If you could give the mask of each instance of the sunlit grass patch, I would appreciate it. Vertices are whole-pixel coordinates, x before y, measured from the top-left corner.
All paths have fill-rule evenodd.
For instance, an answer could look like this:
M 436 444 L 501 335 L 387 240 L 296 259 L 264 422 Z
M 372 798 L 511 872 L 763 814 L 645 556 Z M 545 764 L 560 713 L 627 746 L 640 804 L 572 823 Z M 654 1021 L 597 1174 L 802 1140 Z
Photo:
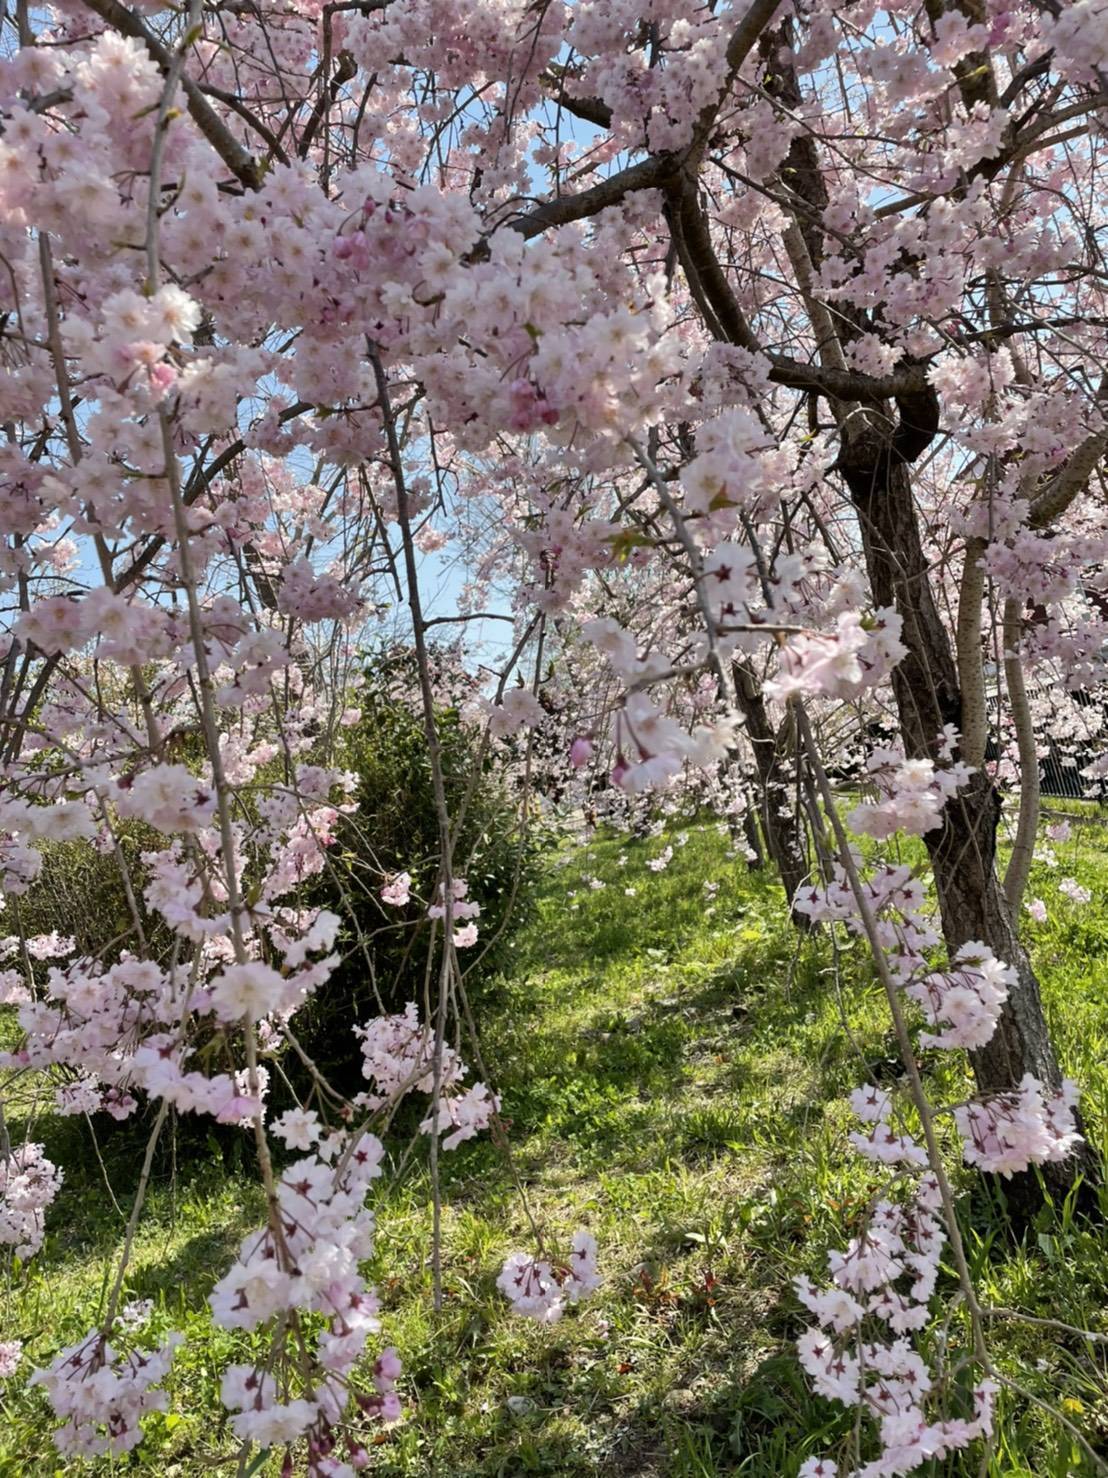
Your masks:
M 485 1139 L 465 1145 L 444 1162 L 444 1310 L 433 1311 L 428 1173 L 418 1145 L 402 1178 L 381 1181 L 374 1277 L 382 1302 L 383 1340 L 398 1345 L 406 1417 L 373 1448 L 374 1472 L 393 1478 L 512 1478 L 528 1474 L 703 1478 L 736 1473 L 791 1478 L 805 1455 L 824 1450 L 851 1429 L 852 1414 L 811 1396 L 791 1345 L 802 1323 L 789 1283 L 801 1271 L 816 1275 L 867 1207 L 875 1182 L 845 1142 L 852 1120 L 844 1098 L 866 1069 L 894 1082 L 900 1071 L 883 1002 L 859 948 L 834 955 L 826 938 L 795 935 L 772 877 L 749 873 L 712 824 L 645 840 L 603 837 L 552 859 L 535 919 L 513 950 L 513 967 L 476 1001 L 485 1056 L 508 1117 L 511 1158 Z M 155 1328 L 181 1327 L 188 1338 L 171 1376 L 172 1415 L 156 1419 L 126 1472 L 199 1475 L 232 1447 L 212 1378 L 243 1341 L 211 1326 L 204 1297 L 262 1208 L 248 1162 L 190 1141 L 162 1159 L 126 1294 L 155 1301 Z M 1066 1070 L 1082 1082 L 1089 1131 L 1103 1152 L 1108 1111 L 1108 832 L 1088 825 L 1054 851 L 1058 866 L 1037 865 L 1030 891 L 1048 904 L 1047 921 L 1026 928 Z M 996 1203 L 962 1175 L 960 1207 L 984 1301 L 1108 1331 L 1108 1265 L 1102 1232 L 1057 1209 L 1017 1248 L 1004 1237 Z M 44 1359 L 95 1323 L 122 1229 L 88 1144 L 74 1155 L 43 1254 L 18 1276 L 8 1334 L 26 1339 L 31 1359 Z M 598 1237 L 605 1280 L 599 1293 L 550 1328 L 514 1318 L 493 1284 L 504 1256 L 530 1239 L 522 1196 L 553 1246 L 584 1224 Z M 999 1365 L 1039 1396 L 1058 1401 L 1093 1446 L 1108 1451 L 1103 1349 L 1007 1321 L 993 1331 Z M 989 1475 L 1086 1473 L 1070 1439 L 1039 1412 L 1007 1397 Z M 0 1474 L 66 1472 L 49 1448 L 45 1403 L 12 1380 L 3 1392 Z M 124 1210 L 130 1140 L 111 1138 L 102 1149 Z M 940 1097 L 964 1091 L 967 1081 L 952 1054 L 935 1054 Z M 935 1473 L 977 1475 L 980 1457 L 973 1453 L 936 1466 Z M 1093 892 L 1083 908 L 1057 892 L 1068 875 Z M 659 873 L 645 866 L 669 845 L 674 859 Z

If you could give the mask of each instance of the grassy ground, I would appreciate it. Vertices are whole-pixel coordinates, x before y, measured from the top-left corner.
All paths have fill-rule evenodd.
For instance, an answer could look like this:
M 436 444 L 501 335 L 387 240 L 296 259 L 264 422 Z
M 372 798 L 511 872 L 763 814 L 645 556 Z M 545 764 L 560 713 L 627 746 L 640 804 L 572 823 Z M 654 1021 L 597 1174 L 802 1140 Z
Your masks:
M 378 1279 L 387 1338 L 402 1354 L 407 1417 L 376 1446 L 374 1472 L 392 1478 L 517 1478 L 521 1475 L 698 1478 L 735 1474 L 791 1477 L 805 1456 L 832 1448 L 851 1433 L 850 1414 L 809 1395 L 790 1346 L 802 1323 L 788 1283 L 797 1272 L 819 1274 L 825 1252 L 863 1212 L 874 1185 L 845 1145 L 845 1093 L 860 1080 L 859 1050 L 880 1075 L 898 1074 L 886 1017 L 860 955 L 834 956 L 826 939 L 799 942 L 784 920 L 779 890 L 726 855 L 726 843 L 712 826 L 640 843 L 602 840 L 554 859 L 537 921 L 518 941 L 516 966 L 481 1002 L 485 1055 L 511 1121 L 512 1164 L 489 1142 L 468 1144 L 448 1159 L 444 1312 L 431 1309 L 426 1175 L 418 1158 L 381 1194 Z M 198 1156 L 194 1147 L 175 1174 L 164 1164 L 141 1234 L 128 1294 L 155 1299 L 154 1328 L 182 1327 L 188 1338 L 171 1379 L 172 1415 L 155 1418 L 142 1448 L 117 1471 L 198 1475 L 231 1449 L 211 1377 L 242 1343 L 210 1327 L 203 1299 L 245 1230 L 261 1218 L 255 1185 L 221 1150 Z M 1091 1134 L 1104 1154 L 1108 1109 L 1108 832 L 1090 825 L 1035 872 L 1031 892 L 1049 904 L 1049 922 L 1027 927 L 1066 1070 L 1082 1081 Z M 66 1120 L 54 1147 L 69 1176 L 44 1251 L 8 1291 L 4 1327 L 43 1360 L 94 1322 L 122 1226 L 79 1125 Z M 1016 1248 L 1003 1238 L 996 1194 L 965 1178 L 959 1203 L 984 1300 L 1108 1331 L 1108 1265 L 1103 1234 L 1057 1208 Z M 554 1327 L 513 1318 L 492 1284 L 505 1253 L 528 1242 L 516 1176 L 553 1245 L 586 1224 L 599 1239 L 604 1288 Z M 1057 1402 L 1093 1447 L 1108 1456 L 1107 1348 L 1005 1322 L 995 1332 L 998 1364 L 1036 1394 Z M 1062 1475 L 1090 1473 L 1071 1437 L 1032 1405 L 1005 1397 L 997 1449 L 983 1470 L 980 1454 L 934 1467 L 935 1474 Z M 17 1379 L 0 1388 L 0 1475 L 74 1472 L 50 1453 L 46 1403 Z M 118 1136 L 101 1147 L 114 1184 L 125 1189 L 132 1146 Z M 1067 875 L 1093 889 L 1093 903 L 1078 908 L 1056 891 Z M 645 868 L 669 840 L 676 855 L 664 873 Z

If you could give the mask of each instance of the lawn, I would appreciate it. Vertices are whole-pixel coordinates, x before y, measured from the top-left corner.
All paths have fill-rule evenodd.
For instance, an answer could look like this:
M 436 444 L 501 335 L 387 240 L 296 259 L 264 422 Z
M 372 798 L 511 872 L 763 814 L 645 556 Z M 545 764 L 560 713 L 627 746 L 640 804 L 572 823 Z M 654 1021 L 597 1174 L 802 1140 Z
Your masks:
M 728 841 L 710 824 L 639 841 L 601 838 L 551 857 L 536 917 L 517 938 L 513 968 L 483 990 L 477 1003 L 484 1057 L 510 1122 L 509 1151 L 482 1139 L 447 1157 L 443 1312 L 431 1307 L 429 1189 L 421 1144 L 379 1194 L 376 1279 L 383 1306 L 383 1341 L 395 1343 L 404 1362 L 405 1418 L 376 1444 L 372 1472 L 394 1478 L 510 1478 L 530 1474 L 699 1478 L 735 1474 L 792 1476 L 805 1456 L 830 1450 L 852 1431 L 852 1414 L 809 1395 L 790 1343 L 803 1324 L 789 1280 L 820 1269 L 863 1213 L 875 1183 L 844 1141 L 852 1120 L 844 1100 L 865 1070 L 894 1079 L 899 1070 L 879 993 L 858 949 L 835 950 L 825 935 L 800 940 L 787 923 L 777 887 L 728 853 Z M 129 1278 L 128 1297 L 154 1300 L 151 1329 L 182 1328 L 188 1338 L 170 1380 L 171 1414 L 154 1418 L 140 1450 L 104 1472 L 199 1475 L 234 1449 L 210 1378 L 246 1341 L 210 1326 L 203 1298 L 261 1208 L 247 1165 L 217 1143 L 199 1153 L 195 1140 L 161 1162 Z M 1030 892 L 1049 906 L 1047 922 L 1026 927 L 1066 1070 L 1082 1082 L 1089 1133 L 1108 1154 L 1108 831 L 1092 820 L 1036 867 Z M 52 1211 L 46 1248 L 6 1291 L 5 1335 L 24 1338 L 32 1358 L 44 1361 L 94 1323 L 120 1236 L 134 1141 L 116 1133 L 99 1147 L 122 1208 L 112 1205 L 87 1131 L 67 1120 L 53 1130 L 69 1181 Z M 963 1176 L 959 1204 L 983 1301 L 1108 1332 L 1108 1263 L 1103 1232 L 1058 1206 L 1017 1246 L 1004 1236 L 997 1190 Z M 1108 1348 L 1011 1321 L 993 1326 L 997 1364 L 1035 1394 L 1056 1402 L 1096 1450 L 1108 1455 Z M 541 1327 L 512 1316 L 493 1283 L 506 1252 L 529 1245 L 524 1201 L 554 1246 L 585 1225 L 599 1240 L 604 1286 L 557 1324 Z M 997 1447 L 983 1469 L 979 1450 L 933 1472 L 1048 1477 L 1092 1472 L 1069 1435 L 1033 1405 L 1004 1397 Z M 75 1472 L 51 1454 L 46 1401 L 16 1377 L 1 1388 L 0 1475 Z M 1093 891 L 1092 903 L 1078 907 L 1057 891 L 1069 875 Z M 943 1093 L 959 1094 L 950 1064 L 937 1062 Z M 645 866 L 669 844 L 674 858 L 661 873 Z

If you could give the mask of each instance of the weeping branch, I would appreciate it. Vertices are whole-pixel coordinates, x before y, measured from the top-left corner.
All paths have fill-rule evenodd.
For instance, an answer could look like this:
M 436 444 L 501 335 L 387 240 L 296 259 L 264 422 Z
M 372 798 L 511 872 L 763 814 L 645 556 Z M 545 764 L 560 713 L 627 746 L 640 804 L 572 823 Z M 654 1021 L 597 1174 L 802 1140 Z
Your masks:
M 1004 670 L 1010 709 L 1017 737 L 1020 769 L 1020 798 L 1016 837 L 1005 873 L 1003 887 L 1014 917 L 1018 914 L 1029 876 L 1040 814 L 1040 782 L 1037 744 L 1020 653 L 1023 602 L 1011 596 L 1005 600 L 1003 615 Z

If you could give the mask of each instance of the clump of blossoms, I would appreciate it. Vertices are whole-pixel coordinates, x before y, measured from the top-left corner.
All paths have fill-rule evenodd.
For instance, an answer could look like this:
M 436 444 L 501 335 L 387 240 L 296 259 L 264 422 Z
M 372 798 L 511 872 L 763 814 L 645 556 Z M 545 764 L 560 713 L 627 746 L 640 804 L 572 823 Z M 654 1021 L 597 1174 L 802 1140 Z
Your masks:
M 846 1249 L 828 1252 L 829 1284 L 821 1288 L 805 1277 L 795 1280 L 797 1296 L 816 1321 L 798 1340 L 799 1357 L 816 1393 L 868 1414 L 881 1451 L 873 1460 L 842 1471 L 842 1478 L 884 1478 L 909 1473 L 992 1435 L 997 1384 L 988 1373 L 972 1389 L 972 1411 L 961 1417 L 944 1416 L 944 1385 L 911 1340 L 931 1322 L 948 1212 L 927 1147 L 894 1121 L 896 1091 L 869 1084 L 852 1092 L 851 1105 L 863 1127 L 848 1137 L 862 1158 L 892 1169 L 897 1196 L 883 1195 Z M 961 946 L 945 969 L 928 969 L 924 951 L 937 941 L 922 920 L 922 891 L 913 886 L 907 869 L 885 866 L 869 881 L 853 873 L 890 966 L 890 977 L 936 1030 L 919 1033 L 920 1045 L 951 1050 L 982 1048 L 993 1036 L 1016 972 L 979 941 Z M 1076 1085 L 1067 1080 L 1055 1091 L 1028 1074 L 1016 1092 L 983 1096 L 951 1109 L 966 1163 L 1005 1176 L 1066 1158 L 1082 1140 L 1075 1123 Z M 815 919 L 842 920 L 860 934 L 863 916 L 856 888 L 842 868 L 829 886 L 804 890 L 796 905 Z M 930 763 L 908 795 L 927 798 L 901 810 L 902 829 L 919 832 L 939 823 L 937 811 L 956 787 L 933 794 Z M 800 1469 L 805 1475 L 836 1478 L 841 1468 L 829 1459 L 812 1459 Z M 875 807 L 854 812 L 865 830 Z
M 433 1095 L 436 1084 L 436 1048 L 434 1032 L 420 1022 L 418 1007 L 412 1001 L 402 1013 L 377 1018 L 354 1031 L 361 1041 L 363 1075 L 372 1083 L 372 1089 L 357 1096 L 354 1103 L 372 1110 L 395 1104 L 411 1090 Z M 438 1112 L 429 1114 L 419 1126 L 425 1135 L 437 1129 L 443 1149 L 452 1149 L 488 1127 L 499 1108 L 499 1100 L 481 1081 L 462 1088 L 469 1070 L 456 1051 L 443 1043 L 438 1049 Z M 457 906 L 478 909 L 478 904 L 465 902 L 466 883 L 456 880 Z
M 597 1288 L 601 1281 L 597 1266 L 597 1245 L 594 1237 L 582 1228 L 573 1235 L 568 1256 L 564 1261 L 521 1252 L 510 1254 L 497 1280 L 497 1287 L 510 1302 L 514 1311 L 543 1323 L 553 1323 L 560 1319 L 567 1306 L 574 1305 Z
M 277 1185 L 277 1204 L 268 1225 L 244 1237 L 232 1268 L 218 1281 L 209 1298 L 214 1322 L 226 1329 L 254 1330 L 277 1321 L 298 1333 L 294 1345 L 283 1344 L 276 1364 L 270 1357 L 255 1365 L 232 1364 L 223 1374 L 221 1398 L 233 1415 L 231 1425 L 237 1436 L 267 1449 L 308 1438 L 309 1473 L 323 1475 L 341 1433 L 346 1433 L 352 1453 L 365 1452 L 353 1434 L 365 1417 L 396 1420 L 401 1408 L 394 1387 L 400 1368 L 393 1349 L 382 1351 L 374 1365 L 375 1396 L 358 1393 L 354 1375 L 370 1337 L 380 1331 L 378 1300 L 361 1275 L 360 1266 L 373 1252 L 374 1217 L 364 1203 L 370 1184 L 382 1174 L 383 1145 L 373 1134 L 323 1133 L 316 1115 L 290 1111 L 277 1126 L 285 1141 L 310 1147 L 311 1152 L 287 1165 Z M 312 1314 L 323 1320 L 318 1334 L 313 1334 Z
M 877 788 L 883 799 L 875 803 L 863 802 L 849 814 L 848 823 L 856 831 L 884 840 L 900 830 L 911 835 L 922 835 L 941 825 L 943 807 L 970 778 L 971 770 L 960 762 L 951 761 L 942 766 L 929 759 L 908 759 L 894 749 L 878 748 L 867 758 L 864 780 Z
M 992 1433 L 996 1383 L 986 1376 L 973 1387 L 971 1412 L 955 1419 L 938 1415 L 942 1388 L 909 1337 L 928 1323 L 944 1241 L 939 1188 L 933 1175 L 925 1174 L 898 1200 L 880 1199 L 862 1230 L 843 1251 L 829 1253 L 830 1286 L 819 1290 L 806 1278 L 796 1279 L 796 1295 L 816 1320 L 797 1341 L 800 1360 L 817 1394 L 867 1413 L 876 1428 L 881 1450 L 879 1457 L 846 1471 L 828 1459 L 811 1459 L 799 1470 L 810 1478 L 887 1478 L 912 1472 L 930 1459 L 941 1459 Z
M 409 902 L 412 882 L 411 874 L 405 870 L 396 875 L 380 889 L 380 897 L 383 902 L 394 907 L 403 907 Z
M 1014 976 L 1012 968 L 997 960 L 986 945 L 970 941 L 956 952 L 948 970 L 931 973 L 908 987 L 906 993 L 920 1004 L 928 1020 L 945 1028 L 940 1033 L 922 1032 L 919 1039 L 922 1046 L 974 1049 L 985 1045 L 992 1037 Z
M 924 893 L 907 866 L 883 866 L 861 884 L 892 973 L 906 996 L 919 1005 L 927 1022 L 941 1030 L 920 1032 L 920 1046 L 975 1051 L 992 1039 L 1015 972 L 978 941 L 961 946 L 945 969 L 933 970 L 927 963 L 926 952 L 938 942 L 923 913 Z M 1079 1142 L 1072 1113 L 1077 1101 L 1076 1085 L 1066 1080 L 1054 1091 L 1028 1074 L 1014 1093 L 994 1095 L 954 1111 L 967 1163 L 1006 1175 L 1065 1158 Z M 896 1163 L 901 1158 L 923 1164 L 921 1147 L 910 1139 L 894 1134 L 887 1124 L 893 1101 L 888 1093 L 869 1088 L 856 1093 L 853 1105 L 862 1118 L 876 1127 L 865 1136 L 851 1135 L 855 1148 L 870 1158 Z M 815 920 L 842 921 L 855 933 L 862 933 L 861 916 L 853 890 L 842 869 L 829 885 L 801 890 L 793 906 Z
M 41 1144 L 28 1142 L 0 1155 L 0 1246 L 10 1247 L 18 1258 L 25 1260 L 40 1250 L 45 1233 L 46 1210 L 56 1198 L 63 1180 L 63 1172 L 47 1158 Z
M 894 610 L 881 609 L 868 622 L 857 612 L 844 612 L 838 616 L 834 633 L 807 634 L 790 639 L 782 649 L 780 675 L 765 686 L 767 695 L 783 698 L 794 695 L 824 696 L 850 698 L 884 681 L 907 651 L 900 639 L 902 620 Z
M 991 1095 L 988 1099 L 969 1103 L 953 1110 L 967 1163 L 1008 1178 L 1031 1165 L 1062 1161 L 1082 1142 L 1073 1116 L 1080 1094 L 1073 1080 L 1064 1080 L 1056 1092 L 1051 1092 L 1030 1073 L 1023 1078 L 1016 1093 Z
M 881 862 L 859 879 L 861 888 L 876 926 L 878 938 L 895 978 L 906 983 L 927 965 L 928 951 L 939 943 L 939 936 L 928 912 L 926 890 L 909 865 Z M 821 885 L 807 885 L 798 890 L 792 901 L 793 909 L 815 922 L 840 922 L 855 937 L 864 936 L 864 925 L 852 883 L 842 863 L 834 863 L 829 881 Z M 854 853 L 855 869 L 861 868 L 861 855 Z
M 86 1458 L 108 1454 L 119 1455 L 136 1447 L 143 1437 L 142 1418 L 151 1412 L 168 1410 L 168 1395 L 158 1384 L 167 1375 L 175 1353 L 185 1337 L 173 1332 L 156 1350 L 122 1346 L 119 1341 L 113 1343 L 100 1331 L 94 1331 L 76 1344 L 61 1351 L 48 1367 L 35 1371 L 29 1384 L 43 1386 L 55 1414 L 62 1421 L 53 1438 L 60 1453 Z
M 450 916 L 453 924 L 451 939 L 455 948 L 470 947 L 478 941 L 478 926 L 475 921 L 480 916 L 481 908 L 477 901 L 468 897 L 468 879 L 455 876 L 451 884 Z M 440 884 L 438 900 L 430 905 L 427 912 L 429 918 L 437 920 L 446 919 L 447 909 L 443 888 Z
M 55 1090 L 58 1112 L 128 1116 L 146 1094 L 163 1104 L 257 1129 L 264 1123 L 268 1069 L 239 1057 L 235 1044 L 255 1033 L 260 1048 L 277 1053 L 288 1021 L 333 971 L 339 918 L 326 909 L 298 907 L 288 898 L 301 881 L 320 872 L 335 813 L 329 793 L 344 777 L 333 771 L 302 764 L 295 796 L 262 794 L 250 856 L 254 879 L 235 943 L 230 886 L 243 884 L 245 860 L 223 872 L 212 789 L 183 767 L 154 767 L 119 791 L 168 837 L 168 846 L 145 854 L 147 904 L 160 914 L 191 962 L 185 969 L 121 951 L 113 963 L 73 954 L 73 941 L 54 934 L 23 940 L 25 957 L 42 964 L 33 988 L 5 982 L 23 1037 L 2 1059 L 6 1069 L 64 1075 Z M 380 1173 L 382 1145 L 369 1134 L 328 1133 L 314 1111 L 293 1108 L 267 1127 L 292 1150 L 307 1150 L 275 1182 L 272 1221 L 248 1239 L 211 1296 L 213 1320 L 230 1328 L 269 1330 L 270 1350 L 257 1367 L 231 1367 L 222 1384 L 236 1435 L 261 1447 L 302 1442 L 312 1474 L 334 1474 L 336 1443 L 360 1466 L 366 1423 L 397 1419 L 399 1360 L 388 1348 L 370 1359 L 366 1341 L 379 1330 L 377 1304 L 358 1268 L 372 1251 L 372 1215 L 363 1205 L 370 1182 Z M 36 1374 L 61 1420 L 59 1446 L 84 1455 L 129 1449 L 140 1440 L 143 1416 L 167 1405 L 159 1386 L 178 1336 L 153 1355 L 127 1343 L 123 1316 Z M 443 1094 L 433 1093 L 434 1034 L 420 1029 L 417 1015 L 409 1018 L 421 1043 L 390 1076 L 377 1056 L 387 1093 L 408 1091 L 407 1069 L 420 1060 L 444 1147 L 449 1148 L 487 1127 L 497 1103 L 481 1083 L 460 1091 L 466 1068 L 447 1052 Z M 38 1144 L 26 1144 L 0 1161 L 0 1232 L 22 1258 L 41 1245 L 47 1209 L 61 1178 Z M 262 743 L 248 751 L 228 741 L 223 752 L 241 779 L 251 779 L 268 756 Z M 297 1329 L 314 1351 L 310 1369 L 289 1343 Z M 454 890 L 461 914 L 476 914 L 463 882 Z M 36 819 L 59 809 L 57 804 L 32 807 Z M 7 958 L 17 952 L 19 941 L 3 941 Z

